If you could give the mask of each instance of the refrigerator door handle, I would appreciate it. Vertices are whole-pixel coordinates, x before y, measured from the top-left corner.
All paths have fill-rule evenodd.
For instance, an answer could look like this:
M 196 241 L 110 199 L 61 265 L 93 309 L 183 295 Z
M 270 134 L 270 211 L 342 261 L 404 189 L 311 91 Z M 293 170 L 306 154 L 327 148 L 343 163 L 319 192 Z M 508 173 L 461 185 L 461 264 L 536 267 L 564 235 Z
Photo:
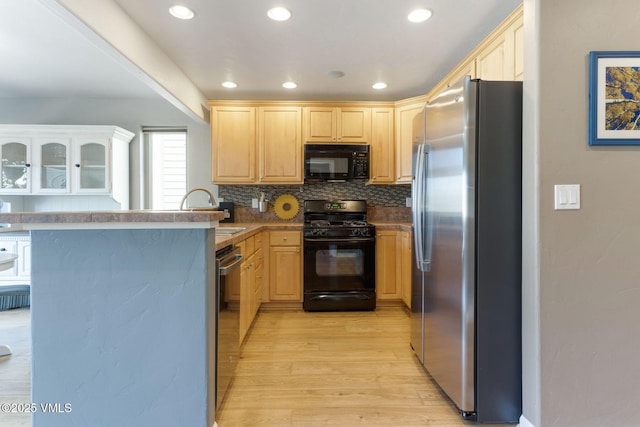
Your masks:
M 430 258 L 431 252 L 431 231 L 429 221 L 425 221 L 429 216 L 427 187 L 428 167 L 429 158 L 428 147 L 426 144 L 421 144 L 417 147 L 416 168 L 412 187 L 414 238 L 416 262 L 419 269 L 424 272 L 429 272 L 431 262 Z

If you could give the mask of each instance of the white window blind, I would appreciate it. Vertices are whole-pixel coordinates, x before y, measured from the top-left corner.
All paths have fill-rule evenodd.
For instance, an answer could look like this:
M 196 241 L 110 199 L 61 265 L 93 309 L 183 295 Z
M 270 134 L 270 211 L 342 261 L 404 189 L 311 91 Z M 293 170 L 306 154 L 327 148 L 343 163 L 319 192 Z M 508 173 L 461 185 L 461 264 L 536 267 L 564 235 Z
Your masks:
M 187 133 L 185 129 L 167 128 L 143 128 L 145 147 L 144 153 L 146 168 L 145 179 L 146 183 L 143 197 L 146 207 L 157 210 L 177 210 L 181 200 L 187 190 Z

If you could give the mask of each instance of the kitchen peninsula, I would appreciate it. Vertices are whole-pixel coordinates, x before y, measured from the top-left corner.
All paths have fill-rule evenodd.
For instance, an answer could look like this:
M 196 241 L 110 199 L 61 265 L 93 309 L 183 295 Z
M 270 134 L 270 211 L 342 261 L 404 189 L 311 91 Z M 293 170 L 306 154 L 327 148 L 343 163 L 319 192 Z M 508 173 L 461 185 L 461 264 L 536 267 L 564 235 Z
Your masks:
M 0 222 L 30 231 L 32 244 L 31 288 L 32 350 L 32 401 L 37 405 L 32 412 L 33 426 L 64 425 L 168 425 L 209 426 L 213 424 L 215 397 L 214 345 L 215 341 L 215 310 L 210 309 L 216 292 L 215 265 L 215 228 L 223 217 L 221 212 L 201 212 L 112 211 L 106 212 L 15 213 L 0 214 Z M 44 412 L 41 405 L 52 404 Z

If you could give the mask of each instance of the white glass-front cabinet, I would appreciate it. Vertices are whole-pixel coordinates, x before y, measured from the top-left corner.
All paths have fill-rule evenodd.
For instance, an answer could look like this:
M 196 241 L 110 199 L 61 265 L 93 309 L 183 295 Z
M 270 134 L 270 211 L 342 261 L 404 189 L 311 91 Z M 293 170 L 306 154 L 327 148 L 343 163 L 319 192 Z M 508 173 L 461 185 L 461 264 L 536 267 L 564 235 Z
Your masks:
M 31 192 L 31 139 L 22 137 L 2 137 L 0 134 L 0 191 L 5 194 L 25 194 Z
M 45 139 L 36 139 L 33 145 L 35 155 L 32 167 L 34 174 L 34 183 L 33 188 L 35 193 L 48 193 L 46 194 L 67 193 L 70 191 L 70 154 L 71 138 L 47 138 Z
M 121 209 L 129 209 L 129 143 L 135 134 L 115 126 L 18 125 L 0 125 L 0 175 L 2 179 L 0 186 L 0 194 L 47 195 L 61 194 L 74 195 L 109 195 L 120 204 Z
M 74 141 L 74 191 L 78 193 L 94 193 L 109 192 L 111 184 L 110 169 L 109 141 L 96 138 L 79 138 Z

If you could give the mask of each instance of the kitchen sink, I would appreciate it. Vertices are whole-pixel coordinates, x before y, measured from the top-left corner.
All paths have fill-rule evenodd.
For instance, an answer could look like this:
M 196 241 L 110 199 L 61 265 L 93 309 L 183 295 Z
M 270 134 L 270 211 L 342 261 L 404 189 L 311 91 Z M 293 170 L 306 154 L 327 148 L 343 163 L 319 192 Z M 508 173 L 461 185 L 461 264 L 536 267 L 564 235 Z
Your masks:
M 232 235 L 243 231 L 247 229 L 247 227 L 220 227 L 216 228 L 216 234 L 219 235 Z

